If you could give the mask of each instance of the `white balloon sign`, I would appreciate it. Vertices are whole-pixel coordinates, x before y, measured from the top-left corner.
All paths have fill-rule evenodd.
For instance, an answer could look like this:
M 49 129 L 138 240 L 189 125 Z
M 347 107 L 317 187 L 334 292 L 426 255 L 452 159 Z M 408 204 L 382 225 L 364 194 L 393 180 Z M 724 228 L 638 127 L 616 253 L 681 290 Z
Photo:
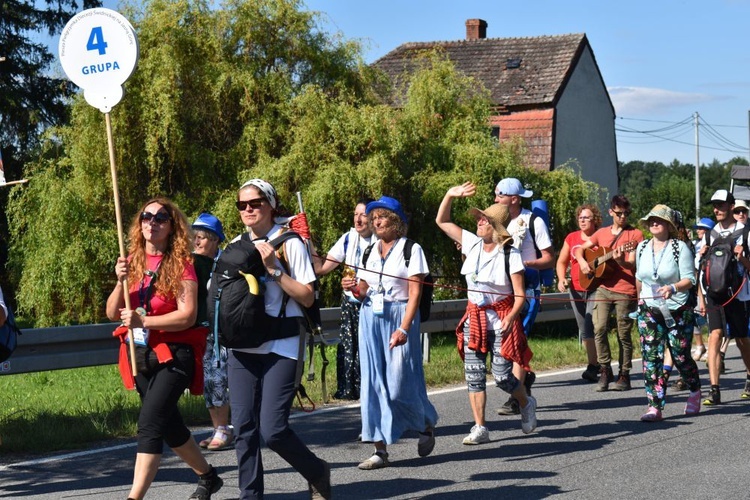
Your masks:
M 83 11 L 74 16 L 66 25 L 60 37 L 59 46 L 59 56 L 62 67 L 69 79 L 83 90 L 86 101 L 91 105 L 106 113 L 121 100 L 123 93 L 122 85 L 130 76 L 136 67 L 138 56 L 138 42 L 134 29 L 127 19 L 116 11 L 104 8 L 95 8 Z

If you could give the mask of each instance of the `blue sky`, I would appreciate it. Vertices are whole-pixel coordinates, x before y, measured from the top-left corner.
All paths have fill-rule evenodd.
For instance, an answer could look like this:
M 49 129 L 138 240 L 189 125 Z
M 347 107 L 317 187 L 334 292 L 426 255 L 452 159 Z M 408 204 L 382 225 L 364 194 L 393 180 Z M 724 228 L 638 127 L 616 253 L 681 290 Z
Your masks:
M 632 0 L 619 2 L 608 0 L 382 0 L 376 2 L 356 0 L 303 0 L 308 9 L 320 12 L 323 30 L 362 42 L 366 62 L 372 62 L 404 42 L 464 39 L 466 19 L 481 18 L 488 22 L 488 37 L 527 37 L 573 33 L 586 33 L 615 107 L 619 159 L 626 162 L 633 160 L 696 163 L 694 113 L 699 113 L 699 158 L 701 165 L 716 160 L 725 162 L 736 156 L 748 157 L 750 94 L 750 47 L 747 24 L 750 19 L 750 0 Z M 116 9 L 117 0 L 105 0 L 105 6 Z
M 670 162 L 676 158 L 679 162 L 696 164 L 694 113 L 699 113 L 700 163 L 708 163 L 715 159 L 725 162 L 736 156 L 748 157 L 748 113 L 750 106 L 750 47 L 747 24 L 750 19 L 750 0 L 632 0 L 621 2 L 606 0 L 380 0 L 376 2 L 353 0 L 305 0 L 308 9 L 322 12 L 326 30 L 362 41 L 367 62 L 374 61 L 402 43 L 416 41 L 456 40 L 465 38 L 465 19 L 480 18 L 488 22 L 487 37 L 526 37 L 573 33 L 586 33 L 615 107 L 617 128 L 630 131 L 617 133 L 619 159 Z

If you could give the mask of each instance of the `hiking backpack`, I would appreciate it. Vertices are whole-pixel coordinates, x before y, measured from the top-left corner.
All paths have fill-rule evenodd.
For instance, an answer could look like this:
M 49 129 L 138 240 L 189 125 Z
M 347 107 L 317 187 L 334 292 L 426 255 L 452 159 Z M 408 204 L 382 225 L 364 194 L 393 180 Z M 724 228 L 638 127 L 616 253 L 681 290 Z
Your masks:
M 700 284 L 712 298 L 719 299 L 730 297 L 736 293 L 742 285 L 744 273 L 739 270 L 740 265 L 734 253 L 735 239 L 742 235 L 742 246 L 747 252 L 748 234 L 748 228 L 742 228 L 722 237 L 718 236 L 711 243 L 711 235 L 713 231 L 706 233 L 706 245 L 708 249 L 701 259 L 700 264 Z
M 227 245 L 217 260 L 211 279 L 208 294 L 208 318 L 212 331 L 218 332 L 218 343 L 228 348 L 255 348 L 269 340 L 280 338 L 280 327 L 288 297 L 285 295 L 280 317 L 273 317 L 266 314 L 264 297 L 266 270 L 261 257 L 248 233 L 244 233 L 239 239 Z M 268 242 L 277 249 L 283 242 L 292 237 L 300 237 L 297 233 L 289 231 Z
M 22 333 L 16 324 L 13 312 L 9 304 L 6 301 L 7 315 L 6 322 L 0 329 L 0 362 L 3 362 L 9 358 L 16 348 L 18 336 Z
M 420 318 L 420 322 L 424 322 L 429 319 L 433 300 L 434 286 L 434 278 L 430 272 L 422 280 L 422 292 L 419 305 Z M 412 252 L 413 245 L 416 243 L 407 237 L 403 249 L 403 254 L 406 267 L 408 268 Z M 373 247 L 377 243 L 373 243 L 364 250 L 362 258 L 362 267 L 365 268 Z

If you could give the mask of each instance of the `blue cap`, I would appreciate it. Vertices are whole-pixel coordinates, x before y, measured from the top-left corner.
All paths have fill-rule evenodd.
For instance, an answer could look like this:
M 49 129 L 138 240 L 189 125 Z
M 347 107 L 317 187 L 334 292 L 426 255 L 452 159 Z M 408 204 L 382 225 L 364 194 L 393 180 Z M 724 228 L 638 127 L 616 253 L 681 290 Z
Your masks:
M 214 233 L 219 237 L 219 242 L 224 242 L 225 238 L 222 225 L 218 218 L 209 213 L 201 213 L 196 219 L 192 225 L 194 229 L 208 230 Z
M 699 222 L 692 227 L 695 229 L 701 229 L 708 230 L 708 231 L 712 230 L 715 225 L 715 221 L 714 221 L 710 218 L 705 217 L 707 218 L 701 218 Z
M 397 214 L 404 224 L 407 224 L 407 218 L 403 210 L 399 201 L 393 198 L 386 196 L 381 196 L 379 199 L 371 202 L 366 205 L 366 214 L 369 215 L 372 210 L 380 208 L 392 211 Z

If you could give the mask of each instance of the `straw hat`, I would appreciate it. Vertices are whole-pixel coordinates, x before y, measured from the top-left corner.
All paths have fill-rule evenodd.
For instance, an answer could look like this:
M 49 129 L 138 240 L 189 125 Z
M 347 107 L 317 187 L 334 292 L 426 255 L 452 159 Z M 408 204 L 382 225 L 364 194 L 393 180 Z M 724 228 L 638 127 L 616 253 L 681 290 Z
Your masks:
M 508 206 L 497 203 L 487 208 L 483 211 L 476 208 L 470 208 L 469 213 L 477 220 L 482 216 L 486 217 L 493 229 L 493 241 L 505 246 L 508 240 L 512 239 L 506 228 L 507 224 L 511 221 Z

